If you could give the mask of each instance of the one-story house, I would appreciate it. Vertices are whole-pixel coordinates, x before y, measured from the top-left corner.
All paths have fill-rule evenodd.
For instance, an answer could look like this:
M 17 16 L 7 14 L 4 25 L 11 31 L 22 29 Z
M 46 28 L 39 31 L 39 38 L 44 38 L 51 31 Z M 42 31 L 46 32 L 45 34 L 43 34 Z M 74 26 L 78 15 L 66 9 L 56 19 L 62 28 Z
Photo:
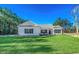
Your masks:
M 32 21 L 29 21 L 25 22 L 21 24 L 18 25 L 18 35 L 25 36 L 38 35 L 51 35 L 62 34 L 62 27 L 60 26 L 54 26 L 51 24 L 38 24 L 32 22 Z

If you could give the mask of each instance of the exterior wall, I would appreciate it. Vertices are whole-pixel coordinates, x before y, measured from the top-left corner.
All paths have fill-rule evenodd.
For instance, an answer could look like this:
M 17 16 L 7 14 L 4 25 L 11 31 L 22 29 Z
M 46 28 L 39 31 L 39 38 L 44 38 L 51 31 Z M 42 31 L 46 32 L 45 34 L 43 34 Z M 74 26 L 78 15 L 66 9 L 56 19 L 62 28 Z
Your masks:
M 39 35 L 40 31 L 40 27 L 18 27 L 18 35 L 24 36 L 35 35 Z M 33 29 L 33 34 L 28 33 L 30 34 L 28 34 L 24 33 L 24 29 Z
M 54 35 L 54 30 L 52 28 L 51 33 L 51 35 Z
M 52 28 L 51 30 L 48 28 L 46 28 L 42 27 L 44 28 L 36 27 L 18 27 L 18 35 L 25 36 L 38 35 L 40 35 L 41 31 L 41 30 L 46 29 L 47 29 L 47 33 L 49 34 L 49 29 L 51 32 L 50 36 L 51 35 L 55 35 L 62 34 L 62 28 L 61 27 L 59 28 Z M 24 33 L 25 32 L 24 29 L 33 29 L 33 34 L 29 34 L 31 33 L 28 34 Z M 61 32 L 59 33 L 55 33 L 54 30 L 56 29 L 61 30 Z

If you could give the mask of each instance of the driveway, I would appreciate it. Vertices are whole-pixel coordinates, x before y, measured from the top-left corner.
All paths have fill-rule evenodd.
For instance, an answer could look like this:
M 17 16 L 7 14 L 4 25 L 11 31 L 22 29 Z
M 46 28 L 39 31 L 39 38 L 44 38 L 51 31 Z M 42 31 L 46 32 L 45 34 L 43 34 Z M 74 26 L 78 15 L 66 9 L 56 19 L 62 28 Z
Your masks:
M 79 37 L 79 32 L 78 34 L 76 33 L 65 33 L 63 34 L 69 35 L 75 37 Z

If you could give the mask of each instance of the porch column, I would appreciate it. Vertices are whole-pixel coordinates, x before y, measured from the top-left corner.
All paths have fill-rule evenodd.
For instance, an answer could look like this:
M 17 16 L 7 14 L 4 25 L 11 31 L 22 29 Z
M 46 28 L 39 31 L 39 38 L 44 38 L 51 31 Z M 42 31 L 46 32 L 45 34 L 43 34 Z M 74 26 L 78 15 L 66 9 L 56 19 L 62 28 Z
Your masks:
M 47 34 L 49 34 L 49 30 L 47 28 Z
M 53 31 L 53 36 L 55 33 L 54 32 L 54 28 Z
M 62 28 L 61 30 L 61 34 L 63 34 Z

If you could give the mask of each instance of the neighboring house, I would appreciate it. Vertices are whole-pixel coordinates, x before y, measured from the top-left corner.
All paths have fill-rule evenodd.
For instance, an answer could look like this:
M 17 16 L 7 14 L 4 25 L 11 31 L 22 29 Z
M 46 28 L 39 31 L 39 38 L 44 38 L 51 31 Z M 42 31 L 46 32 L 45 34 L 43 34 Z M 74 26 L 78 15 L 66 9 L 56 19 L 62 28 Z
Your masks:
M 62 27 L 60 26 L 54 26 L 51 24 L 36 24 L 31 21 L 28 21 L 23 23 L 19 25 L 18 26 L 18 34 L 22 36 L 26 36 L 31 35 L 29 36 L 34 35 L 51 35 L 62 34 Z

